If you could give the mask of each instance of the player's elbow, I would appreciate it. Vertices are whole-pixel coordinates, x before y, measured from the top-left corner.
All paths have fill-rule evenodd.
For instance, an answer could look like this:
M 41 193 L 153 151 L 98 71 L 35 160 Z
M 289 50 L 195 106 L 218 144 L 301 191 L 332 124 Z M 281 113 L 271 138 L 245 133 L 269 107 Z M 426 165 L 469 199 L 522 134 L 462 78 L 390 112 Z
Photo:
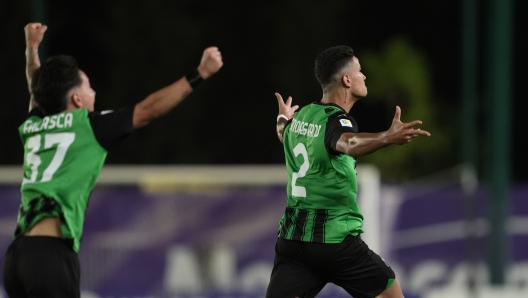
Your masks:
M 133 119 L 133 124 L 134 128 L 137 128 L 142 127 L 147 125 L 155 119 L 161 116 L 161 113 L 158 112 L 149 105 L 148 105 L 140 103 L 135 106 L 134 110 Z
M 337 151 L 353 157 L 356 158 L 360 157 L 362 155 L 360 150 L 359 149 L 359 145 L 357 141 L 356 141 L 354 137 L 343 137 L 337 141 L 335 150 Z

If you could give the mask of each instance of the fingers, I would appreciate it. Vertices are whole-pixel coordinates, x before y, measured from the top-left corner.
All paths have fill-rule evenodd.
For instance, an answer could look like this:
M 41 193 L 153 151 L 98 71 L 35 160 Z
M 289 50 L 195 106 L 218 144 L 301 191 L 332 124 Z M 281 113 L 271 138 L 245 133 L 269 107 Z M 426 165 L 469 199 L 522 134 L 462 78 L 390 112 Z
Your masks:
M 296 105 L 292 107 L 292 112 L 295 112 L 299 107 L 299 105 Z
M 292 102 L 292 98 L 293 97 L 289 96 L 286 102 L 286 105 L 290 107 Z
M 422 121 L 418 120 L 417 120 L 407 123 L 404 124 L 404 127 L 407 128 L 413 127 L 417 125 L 421 125 L 422 123 Z
M 47 29 L 47 26 L 40 23 L 28 23 L 24 28 L 26 40 L 26 45 L 30 47 L 38 47 L 40 44 L 43 38 L 44 34 Z
M 209 47 L 204 50 L 202 58 L 202 61 L 206 59 L 213 58 L 220 58 L 220 60 L 222 56 L 221 53 L 217 47 Z
M 400 120 L 401 114 L 401 110 L 399 106 L 396 106 L 396 110 L 394 118 L 396 120 Z
M 29 23 L 23 28 L 27 31 L 28 30 L 37 30 L 42 32 L 42 33 L 47 30 L 47 26 L 40 23 Z
M 40 27 L 41 25 L 42 27 L 42 24 L 37 22 L 33 23 L 28 23 L 25 27 L 25 28 L 30 29 L 36 29 Z
M 422 123 L 422 121 L 418 120 L 413 121 L 408 123 L 405 123 L 404 126 L 406 128 L 410 128 L 410 133 L 415 137 L 422 135 L 429 136 L 430 136 L 430 133 L 427 131 L 419 129 L 421 128 L 415 129 L 413 129 L 414 126 L 423 124 Z
M 212 46 L 207 48 L 203 51 L 206 52 L 214 52 L 219 51 L 218 47 L 214 46 Z
M 427 136 L 429 137 L 432 135 L 427 131 L 419 129 L 415 130 L 414 129 L 414 133 L 415 137 L 417 137 L 421 135 Z
M 284 102 L 282 96 L 277 92 L 276 91 L 275 95 L 277 99 L 279 102 L 279 103 L 283 102 L 282 103 Z
M 275 92 L 275 95 L 279 103 L 279 106 L 284 105 L 284 106 L 291 107 L 292 102 L 292 98 L 293 97 L 289 96 L 285 103 L 281 95 L 277 92 Z
M 205 49 L 203 53 L 203 57 L 209 57 L 217 55 L 221 55 L 221 54 L 218 48 L 214 46 L 213 47 L 209 47 Z
M 419 129 L 412 129 L 408 131 L 407 137 L 409 137 L 409 140 L 413 138 L 415 138 L 421 136 L 431 136 L 431 134 L 427 131 Z
M 203 79 L 207 79 L 214 74 L 219 71 L 219 69 L 223 66 L 223 62 L 221 53 L 216 46 L 212 46 L 205 49 L 203 53 L 202 58 L 198 67 L 198 71 Z
M 291 106 L 292 102 L 292 98 L 293 97 L 289 96 L 285 103 L 281 95 L 277 92 L 275 92 L 275 95 L 277 99 L 279 108 L 279 114 L 281 114 L 286 115 L 289 119 L 293 118 L 294 113 L 298 108 L 299 110 L 299 105 Z

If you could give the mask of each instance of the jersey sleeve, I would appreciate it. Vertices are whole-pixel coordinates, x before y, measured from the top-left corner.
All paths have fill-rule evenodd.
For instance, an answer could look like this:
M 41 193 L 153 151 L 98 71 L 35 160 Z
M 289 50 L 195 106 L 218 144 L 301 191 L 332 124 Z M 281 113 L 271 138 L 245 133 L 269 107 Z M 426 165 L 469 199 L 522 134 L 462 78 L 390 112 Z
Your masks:
M 338 112 L 330 116 L 326 125 L 325 142 L 325 146 L 328 152 L 332 154 L 337 155 L 342 154 L 339 152 L 336 149 L 337 142 L 343 133 L 349 132 L 354 133 L 358 133 L 357 125 L 354 119 L 348 114 L 344 112 Z
M 117 143 L 133 133 L 133 115 L 134 107 L 127 107 L 115 111 L 111 110 L 98 112 L 93 112 L 89 113 L 90 121 L 96 138 L 100 145 L 107 150 Z

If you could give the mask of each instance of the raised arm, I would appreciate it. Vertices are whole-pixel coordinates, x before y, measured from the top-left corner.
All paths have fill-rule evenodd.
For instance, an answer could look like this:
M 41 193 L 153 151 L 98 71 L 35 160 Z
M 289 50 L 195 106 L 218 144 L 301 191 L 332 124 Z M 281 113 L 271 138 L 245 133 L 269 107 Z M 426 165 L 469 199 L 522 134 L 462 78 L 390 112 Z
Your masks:
M 295 111 L 300 107 L 297 105 L 291 107 L 292 102 L 292 98 L 290 95 L 285 103 L 279 93 L 275 93 L 278 102 L 279 108 L 279 114 L 277 118 L 276 129 L 277 135 L 281 143 L 283 143 L 283 137 L 284 129 L 288 121 L 293 118 Z
M 182 101 L 193 89 L 199 81 L 206 80 L 220 69 L 223 64 L 221 54 L 217 47 L 210 47 L 205 49 L 196 73 L 192 75 L 184 77 L 174 83 L 159 90 L 149 95 L 142 101 L 137 104 L 134 109 L 133 120 L 133 124 L 134 128 L 138 128 L 147 125 L 153 120 L 163 115 L 169 111 Z
M 391 126 L 388 131 L 377 133 L 343 133 L 337 142 L 336 146 L 336 150 L 356 158 L 367 155 L 392 144 L 402 145 L 408 143 L 413 139 L 421 135 L 430 136 L 429 132 L 419 129 L 414 129 L 414 126 L 423 124 L 419 119 L 408 123 L 402 123 L 400 119 L 401 113 L 401 109 L 397 105 L 395 116 Z
M 37 106 L 32 94 L 31 85 L 32 78 L 34 73 L 40 66 L 40 62 L 38 52 L 38 48 L 43 39 L 44 34 L 47 29 L 47 26 L 40 23 L 30 23 L 24 27 L 26 43 L 26 75 L 28 86 L 28 90 L 31 97 L 30 101 L 29 110 L 31 110 Z

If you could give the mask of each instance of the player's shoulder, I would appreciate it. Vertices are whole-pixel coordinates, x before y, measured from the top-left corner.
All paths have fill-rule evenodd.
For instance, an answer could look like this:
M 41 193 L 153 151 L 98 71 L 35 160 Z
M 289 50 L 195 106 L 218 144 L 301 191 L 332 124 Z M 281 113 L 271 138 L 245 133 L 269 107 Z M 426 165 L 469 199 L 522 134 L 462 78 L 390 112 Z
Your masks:
M 92 124 L 97 123 L 102 121 L 105 122 L 110 120 L 114 118 L 116 114 L 116 110 L 103 110 L 99 111 L 92 111 L 87 113 L 87 116 Z
M 324 112 L 324 114 L 328 117 L 332 117 L 338 115 L 345 115 L 347 114 L 345 110 L 339 106 L 333 103 L 329 103 L 313 102 L 314 103 L 310 104 L 311 106 L 320 111 Z
M 95 111 L 89 112 L 90 117 L 91 116 L 96 116 L 94 117 L 108 115 L 115 113 L 115 110 L 103 110 L 101 111 Z

